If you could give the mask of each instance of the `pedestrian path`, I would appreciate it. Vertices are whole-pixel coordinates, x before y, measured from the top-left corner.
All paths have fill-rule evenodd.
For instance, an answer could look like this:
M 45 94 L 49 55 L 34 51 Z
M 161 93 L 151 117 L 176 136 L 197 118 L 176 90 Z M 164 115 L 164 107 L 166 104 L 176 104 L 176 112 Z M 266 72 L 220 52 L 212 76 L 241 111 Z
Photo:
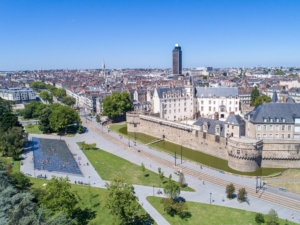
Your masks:
M 121 157 L 140 166 L 143 161 L 147 169 L 157 173 L 159 166 L 167 178 L 171 173 L 174 181 L 178 179 L 174 172 L 181 168 L 184 172 L 189 169 L 200 171 L 203 176 L 207 174 L 216 178 L 220 178 L 246 185 L 250 187 L 255 185 L 255 181 L 253 178 L 248 178 L 238 177 L 226 174 L 222 174 L 217 171 L 203 167 L 201 170 L 199 165 L 186 161 L 178 165 L 166 166 L 158 161 L 145 157 L 145 154 L 155 155 L 159 159 L 164 160 L 172 164 L 175 160 L 171 155 L 151 149 L 147 146 L 141 145 L 138 142 L 136 147 L 128 147 L 127 139 L 121 139 L 117 133 L 109 132 L 107 128 L 103 128 L 103 136 L 101 135 L 102 131 L 102 127 L 97 125 L 96 131 L 90 128 L 88 132 L 74 137 L 62 137 L 66 142 L 76 160 L 80 157 L 83 163 L 89 162 L 90 163 L 78 146 L 77 142 L 85 141 L 88 143 L 96 143 L 98 147 L 106 151 Z M 192 176 L 186 174 L 185 177 L 188 185 L 196 190 L 196 192 L 182 192 L 181 195 L 188 201 L 201 202 L 210 204 L 210 192 L 214 200 L 213 204 L 257 212 L 266 213 L 272 208 L 278 212 L 280 218 L 292 220 L 289 215 L 294 214 L 296 219 L 300 218 L 300 212 L 286 208 L 257 198 L 249 197 L 249 204 L 245 203 L 239 203 L 235 200 L 222 202 L 221 199 L 224 197 L 225 191 L 224 187 L 207 182 L 202 183 L 204 177 L 200 180 Z M 146 199 L 147 196 L 153 196 L 153 187 L 134 185 L 136 193 L 142 206 L 158 224 L 169 224 Z M 97 187 L 104 188 L 105 181 L 101 179 L 99 175 L 92 166 L 89 167 L 85 166 L 80 168 L 84 175 L 83 182 L 90 182 L 92 186 Z M 30 171 L 30 159 L 30 150 L 25 156 L 27 161 L 21 168 L 21 172 Z M 59 139 L 60 137 L 45 135 L 34 135 L 35 137 L 50 138 L 55 138 Z M 80 178 L 75 176 L 69 176 L 72 183 Z M 61 174 L 50 174 L 49 177 L 53 175 L 59 176 Z M 133 146 L 134 142 L 130 141 L 130 146 Z M 108 134 L 111 139 L 111 140 L 106 139 Z M 154 187 L 155 190 L 158 188 L 162 189 L 162 187 Z M 140 154 L 137 150 L 141 150 Z M 154 195 L 157 196 L 155 191 Z M 122 145 L 120 145 L 121 140 Z

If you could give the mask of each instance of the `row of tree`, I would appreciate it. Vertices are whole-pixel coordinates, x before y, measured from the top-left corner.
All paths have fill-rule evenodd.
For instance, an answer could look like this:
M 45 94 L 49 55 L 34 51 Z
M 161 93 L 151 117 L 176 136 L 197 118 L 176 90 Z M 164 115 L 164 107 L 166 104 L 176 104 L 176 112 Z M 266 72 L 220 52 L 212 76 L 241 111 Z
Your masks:
M 44 82 L 38 82 L 40 81 L 36 82 L 31 82 L 30 85 L 34 90 L 40 92 L 39 95 L 43 100 L 49 103 L 52 103 L 53 101 L 53 95 L 62 100 L 61 101 L 66 105 L 71 106 L 75 104 L 76 103 L 76 99 L 72 97 L 67 96 L 66 94 L 66 90 L 63 88 L 58 88 L 54 86 L 49 84 L 45 84 Z
M 21 125 L 18 121 L 18 117 L 14 114 L 12 112 L 12 102 L 3 100 L 4 99 L 0 98 L 0 150 L 2 155 L 5 156 L 9 156 L 15 158 L 13 159 L 18 159 L 21 151 L 24 145 L 26 144 L 27 140 L 27 135 L 24 131 L 22 126 Z
M 76 110 L 71 109 L 70 107 L 61 105 L 56 103 L 49 105 L 40 102 L 34 101 L 29 104 L 25 104 L 25 109 L 19 111 L 19 115 L 20 115 L 27 119 L 35 118 L 39 118 L 39 129 L 44 133 L 50 133 L 54 132 L 65 133 L 67 132 L 68 128 L 73 129 L 75 123 L 78 128 L 82 130 L 80 118 Z

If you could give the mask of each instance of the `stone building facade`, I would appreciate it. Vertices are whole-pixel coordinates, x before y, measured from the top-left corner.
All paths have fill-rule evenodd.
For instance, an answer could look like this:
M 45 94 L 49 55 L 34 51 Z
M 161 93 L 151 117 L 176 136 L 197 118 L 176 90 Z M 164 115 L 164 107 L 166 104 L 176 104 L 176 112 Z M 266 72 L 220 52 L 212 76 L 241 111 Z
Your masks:
M 247 172 L 254 171 L 261 167 L 278 168 L 299 168 L 300 164 L 300 140 L 292 139 L 262 139 L 254 137 L 248 137 L 246 131 L 249 124 L 242 120 L 240 116 L 231 113 L 225 121 L 220 121 L 215 113 L 215 119 L 204 118 L 200 118 L 192 125 L 188 125 L 176 122 L 166 120 L 155 117 L 130 112 L 132 113 L 127 113 L 127 126 L 128 132 L 138 132 L 147 134 L 158 138 L 162 138 L 168 141 L 211 155 L 227 160 L 230 167 L 236 170 Z

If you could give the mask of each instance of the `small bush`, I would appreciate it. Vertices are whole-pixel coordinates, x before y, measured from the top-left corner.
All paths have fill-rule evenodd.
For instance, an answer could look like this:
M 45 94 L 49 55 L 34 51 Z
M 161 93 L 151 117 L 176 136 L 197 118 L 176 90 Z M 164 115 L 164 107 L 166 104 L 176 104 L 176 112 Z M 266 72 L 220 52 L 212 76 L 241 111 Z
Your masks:
M 265 222 L 264 215 L 260 213 L 257 213 L 255 216 L 255 221 L 259 224 L 264 223 Z
M 235 188 L 233 184 L 232 183 L 226 186 L 226 190 L 227 198 L 232 199 L 234 196 Z
M 245 189 L 246 188 L 241 188 L 240 190 L 239 188 L 237 199 L 238 197 L 238 201 L 242 202 L 245 201 L 246 197 L 247 197 L 247 193 Z

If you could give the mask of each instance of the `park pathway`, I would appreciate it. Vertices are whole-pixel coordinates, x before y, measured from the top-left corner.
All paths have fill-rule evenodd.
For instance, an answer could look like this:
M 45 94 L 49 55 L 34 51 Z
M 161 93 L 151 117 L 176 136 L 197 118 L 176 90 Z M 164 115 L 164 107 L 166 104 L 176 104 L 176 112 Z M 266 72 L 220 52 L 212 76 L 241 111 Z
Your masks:
M 81 157 L 86 163 L 88 160 L 76 144 L 76 142 L 85 141 L 88 143 L 96 143 L 99 148 L 123 158 L 138 165 L 144 162 L 147 169 L 157 173 L 158 167 L 161 167 L 167 177 L 171 173 L 174 180 L 178 179 L 174 173 L 175 170 L 182 169 L 185 174 L 186 180 L 190 187 L 194 188 L 197 192 L 181 192 L 181 196 L 190 201 L 208 203 L 212 200 L 212 204 L 247 210 L 257 212 L 266 213 L 272 208 L 276 210 L 280 218 L 291 220 L 291 214 L 295 215 L 294 222 L 300 218 L 299 208 L 291 209 L 283 204 L 273 203 L 273 199 L 267 200 L 257 197 L 256 192 L 249 194 L 249 202 L 240 204 L 235 200 L 231 200 L 221 201 L 224 196 L 224 186 L 231 182 L 237 184 L 236 188 L 244 186 L 248 192 L 254 185 L 256 181 L 252 178 L 245 178 L 226 174 L 222 174 L 217 171 L 204 167 L 200 169 L 199 165 L 186 161 L 174 168 L 174 157 L 166 153 L 157 151 L 141 144 L 137 142 L 137 146 L 133 147 L 134 143 L 130 140 L 130 147 L 128 147 L 128 139 L 122 138 L 118 135 L 96 124 L 86 123 L 84 119 L 82 124 L 89 128 L 88 133 L 77 135 L 74 137 L 62 137 L 69 145 L 71 152 L 75 154 L 82 154 Z M 147 196 L 155 195 L 158 188 L 162 189 L 162 187 L 154 187 L 134 185 L 136 193 L 142 206 L 159 225 L 169 224 L 159 212 L 146 200 Z M 91 181 L 91 186 L 104 188 L 105 180 L 104 182 L 92 166 L 84 167 L 83 173 L 85 182 Z M 293 200 L 291 196 L 300 196 L 289 193 L 280 193 L 275 188 L 273 195 L 282 201 L 289 200 Z M 61 137 L 46 135 L 32 135 L 32 136 L 44 138 L 59 138 Z M 263 193 L 261 190 L 259 194 L 265 196 L 267 189 L 266 187 Z M 79 177 L 73 178 L 70 176 L 72 182 Z M 30 156 L 26 156 L 30 164 Z M 285 198 L 279 194 L 286 194 Z M 62 174 L 56 174 L 59 176 Z
M 166 171 L 172 171 L 168 173 L 173 174 L 174 170 L 182 169 L 189 181 L 189 186 L 193 187 L 197 186 L 196 192 L 185 192 L 184 195 L 188 200 L 208 203 L 210 202 L 208 198 L 210 191 L 215 190 L 219 193 L 218 199 L 222 199 L 224 196 L 224 187 L 230 183 L 234 183 L 237 189 L 245 187 L 248 193 L 249 199 L 251 202 L 245 208 L 247 210 L 266 213 L 273 207 L 279 214 L 281 218 L 291 219 L 288 215 L 292 214 L 299 216 L 295 218 L 300 218 L 300 196 L 296 194 L 287 192 L 282 192 L 270 187 L 263 187 L 257 194 L 255 190 L 255 179 L 227 174 L 221 174 L 220 172 L 206 168 L 199 169 L 199 165 L 186 161 L 181 165 L 175 167 L 173 162 L 174 158 L 167 154 L 149 148 L 149 147 L 139 144 L 137 146 L 133 146 L 134 142 L 130 142 L 130 147 L 128 147 L 128 139 L 120 138 L 120 135 L 112 132 L 94 123 L 89 122 L 84 124 L 90 129 L 110 142 L 121 147 L 122 150 L 126 149 L 126 155 L 123 150 L 121 156 L 122 157 L 139 165 L 143 162 L 148 161 L 150 165 L 150 167 L 145 164 L 147 168 L 155 172 L 158 167 L 162 167 Z M 244 208 L 243 204 L 236 204 L 232 201 L 225 201 L 226 206 L 237 208 Z M 203 192 L 203 187 L 200 187 L 203 181 L 205 181 L 205 188 L 208 187 L 206 195 L 201 197 L 199 193 Z M 135 159 L 138 157 L 143 158 L 138 161 Z M 218 201 L 214 200 L 214 204 Z M 224 203 L 220 203 L 220 205 L 224 205 Z M 151 164 L 158 166 L 151 166 Z M 129 157 L 127 156 L 131 153 Z

